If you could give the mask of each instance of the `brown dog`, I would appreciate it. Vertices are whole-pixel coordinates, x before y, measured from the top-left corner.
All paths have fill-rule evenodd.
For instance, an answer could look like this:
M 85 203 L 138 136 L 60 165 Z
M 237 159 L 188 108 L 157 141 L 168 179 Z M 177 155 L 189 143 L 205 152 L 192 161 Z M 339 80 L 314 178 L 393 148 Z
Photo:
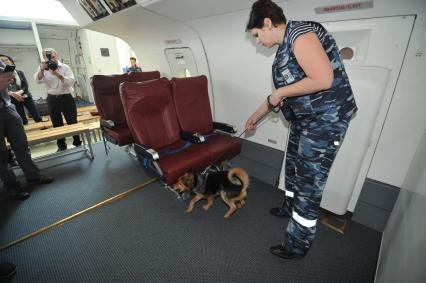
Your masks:
M 181 193 L 188 191 L 196 187 L 196 179 L 193 173 L 189 172 L 186 173 L 178 179 L 178 180 L 173 186 L 173 188 L 176 192 Z
M 247 191 L 249 184 L 249 178 L 247 172 L 240 168 L 233 168 L 228 171 L 224 171 L 212 172 L 207 175 L 206 182 L 191 200 L 186 211 L 188 213 L 192 212 L 195 204 L 202 199 L 207 199 L 207 203 L 203 207 L 204 210 L 208 210 L 213 204 L 215 196 L 219 194 L 224 202 L 229 206 L 229 210 L 225 213 L 224 218 L 229 218 L 237 209 L 242 207 L 245 205 L 245 201 L 247 197 Z M 196 177 L 191 173 L 189 172 L 184 174 L 174 186 L 175 190 L 182 192 L 189 190 L 196 187 Z

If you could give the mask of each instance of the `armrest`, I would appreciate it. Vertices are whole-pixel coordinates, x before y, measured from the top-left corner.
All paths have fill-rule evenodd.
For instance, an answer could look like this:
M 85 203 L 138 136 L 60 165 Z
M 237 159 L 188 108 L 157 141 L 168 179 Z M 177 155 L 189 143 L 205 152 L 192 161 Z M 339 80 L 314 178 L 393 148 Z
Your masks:
M 235 134 L 237 132 L 234 126 L 225 123 L 217 122 L 213 122 L 213 128 L 224 132 Z
M 189 141 L 193 143 L 201 143 L 205 142 L 205 137 L 202 135 L 198 133 L 187 132 L 185 131 L 181 131 L 180 134 L 181 139 L 186 140 L 184 141 Z
M 100 119 L 100 125 L 103 127 L 111 129 L 114 128 L 115 124 L 112 120 L 108 120 Z
M 135 151 L 137 155 L 139 155 L 143 157 L 154 161 L 159 159 L 159 154 L 153 149 L 140 144 L 136 144 L 135 142 L 134 147 Z

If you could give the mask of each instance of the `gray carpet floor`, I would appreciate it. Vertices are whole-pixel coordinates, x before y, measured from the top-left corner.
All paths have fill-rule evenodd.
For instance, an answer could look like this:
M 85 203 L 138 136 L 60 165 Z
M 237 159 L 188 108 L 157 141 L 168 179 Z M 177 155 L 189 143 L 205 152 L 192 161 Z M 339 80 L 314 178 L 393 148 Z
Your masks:
M 271 207 L 280 204 L 283 193 L 253 178 L 246 207 L 238 211 L 228 220 L 222 219 L 227 207 L 218 199 L 209 211 L 205 212 L 199 203 L 192 214 L 184 213 L 187 203 L 176 198 L 174 194 L 155 183 L 70 222 L 10 248 L 0 253 L 0 260 L 15 262 L 19 269 L 10 282 L 330 282 L 373 282 L 381 236 L 379 233 L 356 223 L 350 223 L 347 233 L 343 236 L 319 224 L 316 240 L 309 254 L 303 259 L 288 261 L 272 256 L 269 252 L 269 247 L 282 241 L 288 220 L 272 217 L 268 212 Z M 0 246 L 119 193 L 125 191 L 150 179 L 142 170 L 139 164 L 120 148 L 113 146 L 110 156 L 105 156 L 102 144 L 95 144 L 95 160 L 77 159 L 62 160 L 60 164 L 46 163 L 40 164 L 44 173 L 55 176 L 55 182 L 48 185 L 31 188 L 31 198 L 23 202 L 11 200 L 0 189 Z

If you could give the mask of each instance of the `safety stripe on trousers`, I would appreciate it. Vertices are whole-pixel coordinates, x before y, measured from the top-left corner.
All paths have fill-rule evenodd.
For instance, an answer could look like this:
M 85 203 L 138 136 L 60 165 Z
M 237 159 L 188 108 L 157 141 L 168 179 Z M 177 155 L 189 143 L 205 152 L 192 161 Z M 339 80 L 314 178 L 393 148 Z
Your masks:
M 294 198 L 294 192 L 286 190 L 285 191 L 285 195 L 289 197 Z
M 297 212 L 293 210 L 292 214 L 292 218 L 301 225 L 308 228 L 315 227 L 317 222 L 317 219 L 313 220 L 311 220 L 301 217 Z

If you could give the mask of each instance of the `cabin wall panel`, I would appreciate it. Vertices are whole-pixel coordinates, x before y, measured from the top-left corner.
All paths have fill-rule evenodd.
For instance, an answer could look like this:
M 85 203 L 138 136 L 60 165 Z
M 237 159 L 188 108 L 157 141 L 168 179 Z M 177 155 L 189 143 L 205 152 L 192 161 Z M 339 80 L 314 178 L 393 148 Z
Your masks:
M 407 171 L 409 163 L 413 156 L 415 147 L 425 126 L 426 112 L 420 109 L 424 103 L 425 98 L 420 75 L 426 66 L 420 42 L 425 42 L 421 34 L 424 30 L 425 3 L 418 1 L 399 2 L 395 1 L 374 1 L 374 9 L 318 15 L 314 13 L 314 7 L 322 6 L 316 1 L 290 1 L 280 3 L 289 19 L 304 19 L 328 22 L 370 18 L 418 14 L 414 27 L 414 32 L 405 55 L 406 46 L 397 44 L 389 45 L 362 58 L 361 64 L 376 65 L 380 63 L 391 70 L 390 82 L 386 97 L 378 117 L 382 122 L 376 124 L 373 138 L 378 145 L 373 148 L 373 159 L 366 166 L 369 178 L 399 187 Z M 216 109 L 217 117 L 232 121 L 241 129 L 246 118 L 254 111 L 271 89 L 271 76 L 270 69 L 274 54 L 251 45 L 248 38 L 244 38 L 244 28 L 249 14 L 249 10 L 190 21 L 188 23 L 198 31 L 204 43 L 209 59 L 216 104 L 221 106 Z M 262 144 L 274 147 L 266 141 L 269 136 L 288 130 L 279 123 L 275 125 L 267 121 L 254 135 L 245 138 Z M 370 35 L 370 43 L 377 42 L 390 34 L 410 38 L 410 28 L 403 30 L 398 25 L 379 30 Z M 275 147 L 282 150 L 285 146 L 285 134 Z M 240 103 L 242 100 L 245 104 L 237 111 L 232 111 L 231 107 Z M 399 53 L 398 58 L 389 58 L 389 49 Z M 352 211 L 356 203 L 355 198 L 350 204 Z M 401 37 L 394 42 L 405 42 Z M 408 114 L 401 118 L 401 113 Z M 371 49 L 375 45 L 366 47 Z
M 162 76 L 171 77 L 170 67 L 166 59 L 164 52 L 166 48 L 171 48 L 190 47 L 193 53 L 199 73 L 210 77 L 207 61 L 202 43 L 196 31 L 187 25 L 148 11 L 140 6 L 136 6 L 108 17 L 102 19 L 87 26 L 88 29 L 116 36 L 122 39 L 133 49 L 137 56 L 143 63 L 143 67 L 144 71 L 159 70 Z M 170 44 L 166 42 L 168 40 L 176 40 L 176 42 Z M 209 96 L 212 93 L 209 84 Z M 210 98 L 211 103 L 213 103 L 211 96 Z
M 8 29 L 10 28 L 0 28 L 0 35 L 1 33 L 0 41 L 0 45 L 36 45 L 35 39 L 32 30 Z
M 384 230 L 378 264 L 375 282 L 423 282 L 426 277 L 426 270 L 423 265 L 426 261 L 426 247 L 425 243 L 426 235 L 426 225 L 424 225 L 424 216 L 426 213 L 426 131 L 424 131 L 408 171 L 409 172 L 404 181 L 393 211 Z
M 45 89 L 43 85 L 39 85 L 34 81 L 33 76 L 36 71 L 40 63 L 39 63 L 37 47 L 35 45 L 31 46 L 21 46 L 13 45 L 15 46 L 5 45 L 0 45 L 0 53 L 7 55 L 13 58 L 16 65 L 17 70 L 23 71 L 27 79 L 29 88 L 34 100 L 41 98 L 45 98 L 46 94 Z
M 214 101 L 217 106 L 215 110 L 216 120 L 229 122 L 236 125 L 239 135 L 243 131 L 246 120 L 256 109 L 273 89 L 271 73 L 271 67 L 276 49 L 270 50 L 262 47 L 256 48 L 255 42 L 244 31 L 247 18 L 247 11 L 234 13 L 230 15 L 224 15 L 188 22 L 192 27 L 198 31 L 203 41 L 208 57 L 214 91 Z M 279 150 L 284 150 L 287 136 L 287 128 L 283 126 L 285 122 L 280 115 L 268 115 L 260 124 L 255 133 L 248 133 L 242 137 L 250 141 L 266 145 Z

